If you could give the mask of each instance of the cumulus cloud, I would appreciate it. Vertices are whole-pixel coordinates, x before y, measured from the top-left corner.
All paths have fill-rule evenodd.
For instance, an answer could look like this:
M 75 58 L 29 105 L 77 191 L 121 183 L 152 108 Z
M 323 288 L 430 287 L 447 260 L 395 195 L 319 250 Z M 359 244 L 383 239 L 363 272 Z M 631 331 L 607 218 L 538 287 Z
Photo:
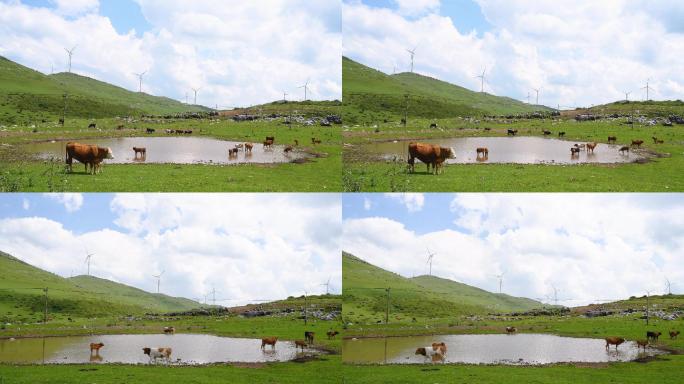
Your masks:
M 412 16 L 420 15 L 429 12 L 433 12 L 438 10 L 440 6 L 440 0 L 395 0 L 399 13 L 403 15 Z
M 86 248 L 92 254 L 91 274 L 152 291 L 156 291 L 156 280 L 151 276 L 165 270 L 161 286 L 162 293 L 191 298 L 201 297 L 214 288 L 220 292 L 220 305 L 235 305 L 263 299 L 277 299 L 305 293 L 324 293 L 326 288 L 319 285 L 331 278 L 331 292 L 341 292 L 340 242 L 341 230 L 341 209 L 338 195 L 232 194 L 123 194 L 113 196 L 110 206 L 115 218 L 112 223 L 103 223 L 107 228 L 80 233 L 53 219 L 42 217 L 0 218 L 0 249 L 41 268 L 65 276 L 85 273 L 84 260 Z
M 433 274 L 493 291 L 498 291 L 497 274 L 505 273 L 503 288 L 505 293 L 550 301 L 553 285 L 563 293 L 559 297 L 564 305 L 581 305 L 602 300 L 614 300 L 644 294 L 646 290 L 664 294 L 666 277 L 671 281 L 682 281 L 684 274 L 684 201 L 675 195 L 663 196 L 636 195 L 516 194 L 493 195 L 477 194 L 460 194 L 449 204 L 454 216 L 454 226 L 419 235 L 401 222 L 383 217 L 371 217 L 345 220 L 343 227 L 344 249 L 374 264 L 406 276 L 427 274 L 426 247 L 436 253 L 433 263 Z
M 384 196 L 395 201 L 405 206 L 409 212 L 415 212 L 419 211 L 423 208 L 424 202 L 424 195 L 421 193 L 386 193 Z
M 187 91 L 193 96 L 191 88 L 201 88 L 197 98 L 198 104 L 223 107 L 246 106 L 280 99 L 285 89 L 292 99 L 304 99 L 296 87 L 310 79 L 310 99 L 341 99 L 341 44 L 340 3 L 335 0 L 325 0 L 312 3 L 299 0 L 273 0 L 256 2 L 226 1 L 219 6 L 211 0 L 186 1 L 138 0 L 141 12 L 151 26 L 149 31 L 117 32 L 110 19 L 96 12 L 96 2 L 81 0 L 76 2 L 60 2 L 64 7 L 51 8 L 31 7 L 18 2 L 0 3 L 0 54 L 48 74 L 52 63 L 57 71 L 66 71 L 66 55 L 62 48 L 77 46 L 73 59 L 73 71 L 134 90 L 138 87 L 137 73 L 147 70 L 143 91 L 184 101 Z M 67 4 L 74 9 L 67 16 L 61 11 Z
M 649 2 L 624 0 L 555 2 L 487 0 L 478 0 L 482 13 L 493 29 L 486 31 L 461 31 L 451 20 L 434 9 L 418 17 L 408 17 L 400 10 L 370 7 L 358 2 L 343 2 L 343 54 L 391 74 L 395 62 L 407 71 L 410 63 L 406 49 L 418 45 L 415 61 L 417 72 L 449 81 L 475 90 L 479 90 L 479 80 L 474 77 L 486 67 L 488 75 L 485 90 L 490 93 L 526 100 L 528 92 L 541 88 L 539 103 L 551 106 L 586 106 L 623 99 L 624 92 L 632 91 L 631 100 L 645 99 L 645 92 L 641 90 L 648 78 L 656 90 L 655 99 L 679 99 L 684 85 L 684 74 L 679 70 L 684 64 L 684 58 L 672 53 L 684 50 L 684 32 L 680 24 L 672 20 L 684 14 L 682 3 L 678 1 Z
M 76 16 L 88 13 L 96 12 L 99 7 L 99 0 L 50 0 L 56 7 L 56 13 L 60 15 L 67 16 Z
M 75 212 L 79 210 L 83 204 L 83 195 L 79 193 L 45 193 L 44 196 L 59 203 L 63 205 L 67 212 Z

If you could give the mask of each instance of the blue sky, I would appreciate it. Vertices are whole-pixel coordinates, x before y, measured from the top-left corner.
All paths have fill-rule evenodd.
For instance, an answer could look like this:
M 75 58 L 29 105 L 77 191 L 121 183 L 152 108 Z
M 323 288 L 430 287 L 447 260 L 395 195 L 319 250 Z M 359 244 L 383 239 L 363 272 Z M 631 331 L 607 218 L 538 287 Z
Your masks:
M 255 300 L 276 299 L 305 293 L 320 294 L 326 290 L 320 285 L 330 279 L 330 292 L 341 292 L 341 262 L 340 258 L 341 214 L 340 196 L 336 194 L 85 194 L 68 194 L 0 194 L 0 250 L 38 267 L 65 277 L 86 273 L 84 259 L 86 250 L 95 254 L 90 268 L 93 275 L 151 291 L 156 290 L 156 280 L 151 276 L 165 270 L 162 293 L 190 298 L 201 297 L 213 288 L 221 292 L 220 305 L 246 304 Z

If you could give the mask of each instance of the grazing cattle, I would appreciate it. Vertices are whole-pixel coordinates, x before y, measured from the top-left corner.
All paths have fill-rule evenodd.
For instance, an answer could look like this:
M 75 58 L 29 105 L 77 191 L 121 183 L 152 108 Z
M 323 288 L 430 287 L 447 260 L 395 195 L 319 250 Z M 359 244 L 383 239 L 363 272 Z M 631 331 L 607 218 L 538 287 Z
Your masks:
M 510 135 L 515 136 L 518 132 L 518 130 L 508 129 L 507 131 L 507 135 Z
M 289 145 L 284 148 L 284 153 L 288 153 L 292 151 L 293 149 L 293 147 Z
M 477 157 L 480 157 L 481 155 L 484 157 L 488 157 L 488 148 L 484 147 L 481 147 L 476 149 Z
M 622 146 L 619 150 L 620 153 L 624 155 L 625 152 L 629 152 L 630 148 L 627 146 Z
M 337 331 L 332 331 L 332 330 L 327 332 L 328 339 L 331 339 L 336 338 L 334 337 L 340 333 Z
M 680 333 L 680 331 L 670 331 L 669 333 L 670 339 L 676 339 L 677 337 Z
M 580 152 L 580 148 L 578 147 L 571 147 L 571 156 L 579 156 Z
M 275 137 L 273 136 L 267 136 L 265 139 L 265 141 L 269 141 L 270 140 L 271 142 L 275 142 Z
M 445 343 L 443 342 L 433 342 L 432 345 L 433 350 L 438 351 L 441 355 L 445 356 L 447 352 L 447 347 Z
M 175 327 L 171 326 L 166 326 L 163 328 L 163 332 L 166 334 L 174 334 L 175 332 Z
M 312 136 L 311 140 L 312 144 L 321 144 L 321 140 L 319 139 L 313 138 Z
M 552 132 L 547 130 L 543 130 L 544 137 L 545 136 L 551 135 Z
M 304 341 L 300 340 L 295 340 L 295 345 L 296 349 L 299 348 L 301 348 L 302 352 L 305 350 L 303 349 L 309 345 Z
M 585 149 L 586 147 L 586 145 L 584 144 L 574 144 L 575 147 L 581 150 Z
M 157 347 L 153 348 L 147 347 L 142 348 L 145 355 L 149 355 L 149 360 L 150 364 L 154 359 L 155 363 L 160 358 L 165 360 L 168 362 L 170 361 L 170 357 L 172 353 L 172 348 L 168 347 Z
M 142 156 L 140 157 L 145 157 L 146 155 L 146 148 L 144 147 L 133 147 L 132 149 L 134 150 L 135 158 L 137 158 L 139 153 Z
M 624 340 L 626 339 L 619 337 L 607 337 L 606 339 L 605 337 L 606 345 L 605 347 L 607 351 L 608 350 L 610 345 L 615 345 L 617 351 L 618 346 L 626 341 Z
M 263 142 L 263 146 L 265 150 L 267 148 L 272 148 L 273 142 L 274 144 L 273 140 L 267 140 Z
M 147 128 L 146 131 L 146 133 L 151 134 L 151 133 L 155 133 L 156 130 L 152 128 Z M 122 125 L 121 127 L 123 127 Z
M 598 143 L 594 142 L 592 143 L 588 143 L 586 144 L 586 148 L 589 153 L 590 150 L 592 154 L 593 153 L 595 148 L 596 148 L 597 144 Z
M 652 137 L 652 138 L 654 142 L 654 144 L 663 144 L 664 142 L 664 140 L 660 140 L 656 137 Z
M 251 143 L 244 143 L 244 148 L 245 152 L 250 152 L 250 153 L 252 152 L 253 144 Z
M 309 344 L 313 344 L 314 342 L 314 340 L 315 332 L 311 331 L 305 331 L 304 335 L 306 340 Z
M 508 334 L 514 333 L 517 332 L 517 328 L 512 326 L 507 326 L 505 329 Z
M 435 145 L 411 142 L 413 143 L 409 143 L 409 158 L 408 163 L 411 172 L 414 172 L 415 160 L 417 158 L 427 165 L 427 172 L 430 173 L 430 166 L 432 166 L 435 175 L 439 174 L 439 169 L 446 160 L 455 157 L 453 149 L 440 147 L 439 145 Z
M 264 349 L 266 345 L 270 345 L 272 349 L 275 349 L 275 346 L 278 339 L 277 337 L 269 337 L 267 338 L 262 338 L 261 349 Z
M 243 149 L 243 144 L 235 144 L 235 149 L 239 149 L 237 150 Z
M 174 132 L 175 131 L 171 129 L 167 129 L 166 128 L 165 133 L 169 134 L 173 134 Z
M 88 166 L 90 165 L 92 174 L 95 174 L 99 168 L 101 162 L 105 159 L 114 159 L 111 149 L 107 147 L 99 147 L 95 145 L 90 145 L 73 142 L 68 142 L 66 145 L 66 162 L 69 172 L 71 172 L 73 159 L 85 164 L 85 171 L 88 172 Z
M 237 157 L 238 155 L 238 148 L 230 148 L 229 147 L 228 152 L 229 157 Z
M 646 349 L 647 345 L 648 347 L 649 341 L 647 340 L 643 340 L 644 339 L 640 340 L 636 340 L 636 341 L 638 348 L 639 349 L 643 348 L 645 353 Z
M 643 143 L 643 140 L 632 140 L 631 145 L 632 146 L 640 147 Z
M 658 339 L 662 334 L 661 332 L 647 331 L 646 335 L 648 340 L 650 340 L 657 341 Z
M 125 128 L 124 125 L 121 124 L 117 126 L 117 130 L 123 130 Z
M 99 354 L 99 350 L 104 346 L 104 344 L 100 342 L 101 343 L 90 343 L 90 353 L 92 354 L 94 350 L 96 354 Z
M 615 143 L 617 139 L 617 137 L 615 136 L 608 136 L 608 143 Z
M 485 126 L 484 131 L 491 131 L 491 128 L 487 127 L 486 128 Z
M 436 349 L 431 346 L 426 347 L 421 347 L 416 349 L 415 355 L 420 355 L 424 356 L 427 361 L 428 357 L 432 362 L 439 361 L 444 361 L 444 354 L 440 353 L 441 349 Z
M 96 124 L 94 123 L 90 123 L 88 126 L 89 130 L 90 128 L 94 129 L 96 128 Z
M 64 124 L 64 120 L 65 119 L 61 118 L 59 120 L 59 125 L 63 126 Z
M 436 123 L 431 123 L 430 126 L 431 130 L 432 128 L 436 128 L 438 127 Z
M 566 133 L 567 132 L 562 131 L 558 133 L 558 137 L 564 137 Z
M 184 134 L 185 130 L 180 129 L 176 129 L 175 132 L 175 134 Z
M 186 134 L 191 134 L 194 132 L 191 130 L 184 130 L 183 133 Z

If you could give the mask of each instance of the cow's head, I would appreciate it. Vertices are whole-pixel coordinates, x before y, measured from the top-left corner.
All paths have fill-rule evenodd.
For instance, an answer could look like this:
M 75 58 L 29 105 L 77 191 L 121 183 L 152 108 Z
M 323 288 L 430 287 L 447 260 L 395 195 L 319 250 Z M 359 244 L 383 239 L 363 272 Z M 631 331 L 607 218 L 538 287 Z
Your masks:
M 427 355 L 426 348 L 422 347 L 421 348 L 417 348 L 415 352 L 415 355 L 421 355 L 425 356 Z
M 442 148 L 442 150 L 444 153 L 445 159 L 452 159 L 456 157 L 455 155 L 455 151 L 453 148 L 449 147 L 444 147 L 446 148 Z
M 110 147 L 107 147 L 106 150 L 106 158 L 109 159 L 114 159 L 113 153 Z
M 143 348 L 142 349 L 145 355 L 150 355 L 151 351 L 151 348 L 147 347 Z

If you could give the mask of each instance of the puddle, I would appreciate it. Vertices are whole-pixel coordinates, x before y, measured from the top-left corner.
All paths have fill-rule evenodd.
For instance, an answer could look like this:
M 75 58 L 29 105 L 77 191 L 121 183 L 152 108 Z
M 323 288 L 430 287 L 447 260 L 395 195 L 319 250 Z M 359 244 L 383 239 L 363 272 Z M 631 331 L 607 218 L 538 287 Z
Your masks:
M 436 144 L 455 149 L 456 159 L 449 159 L 447 163 L 509 163 L 532 164 L 546 163 L 553 164 L 604 163 L 624 163 L 635 162 L 643 157 L 631 152 L 619 153 L 620 145 L 598 144 L 593 153 L 581 150 L 579 156 L 571 156 L 570 149 L 576 142 L 548 138 L 534 137 L 475 137 L 471 138 L 463 138 L 420 140 L 418 142 Z M 396 142 L 382 142 L 361 145 L 363 151 L 384 159 L 407 158 L 409 141 L 398 141 Z M 476 149 L 485 146 L 488 150 L 488 156 L 477 156 Z M 577 142 L 577 144 L 584 144 L 584 142 Z M 417 166 L 417 170 L 424 169 Z
M 415 364 L 431 362 L 420 355 L 414 355 L 417 348 L 431 345 L 433 342 L 444 341 L 447 346 L 446 363 L 497 364 L 546 364 L 564 362 L 580 362 L 593 363 L 623 361 L 630 361 L 664 352 L 650 348 L 644 353 L 638 351 L 636 343 L 629 340 L 620 345 L 616 353 L 614 346 L 606 352 L 604 339 L 574 338 L 543 334 L 490 334 L 486 335 L 443 335 L 360 339 L 356 340 L 344 339 L 343 344 L 343 361 L 348 363 L 401 364 Z
M 255 143 L 251 153 L 240 150 L 236 156 L 228 157 L 228 148 L 234 148 L 235 144 L 244 144 L 244 142 L 225 141 L 211 138 L 187 137 L 127 137 L 125 138 L 87 139 L 74 141 L 85 144 L 94 144 L 112 149 L 114 159 L 106 159 L 104 163 L 168 163 L 183 164 L 206 163 L 231 164 L 252 163 L 282 163 L 308 157 L 305 153 L 294 151 L 285 155 L 284 151 L 285 145 L 275 145 L 270 149 L 265 149 L 261 143 Z M 22 147 L 28 152 L 44 159 L 54 158 L 65 159 L 65 149 L 67 141 L 56 141 L 26 144 Z M 143 147 L 147 150 L 144 159 L 140 154 L 136 157 L 132 147 Z M 73 167 L 78 171 L 79 167 Z
M 278 341 L 274 350 L 268 345 L 262 351 L 260 339 L 232 338 L 198 334 L 185 334 L 163 335 L 156 334 L 152 335 L 111 335 L 32 338 L 17 339 L 12 341 L 8 339 L 0 340 L 0 363 L 86 363 L 90 362 L 103 363 L 148 363 L 149 357 L 143 353 L 142 347 L 172 347 L 171 361 L 187 364 L 203 364 L 225 362 L 257 363 L 262 362 L 287 361 L 301 357 L 303 353 L 298 353 L 292 341 Z M 90 354 L 89 344 L 102 342 L 106 345 L 100 349 L 99 355 Z M 305 349 L 305 354 L 317 353 L 317 350 Z

